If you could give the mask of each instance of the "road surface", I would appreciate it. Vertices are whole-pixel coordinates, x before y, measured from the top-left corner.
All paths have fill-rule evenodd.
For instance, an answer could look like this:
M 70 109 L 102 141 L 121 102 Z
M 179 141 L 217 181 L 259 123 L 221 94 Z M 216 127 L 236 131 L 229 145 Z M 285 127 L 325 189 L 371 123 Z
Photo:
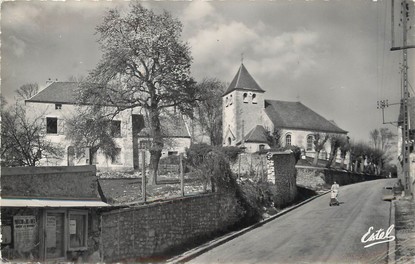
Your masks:
M 381 228 L 386 230 L 389 226 L 390 212 L 390 202 L 382 201 L 382 187 L 387 186 L 393 186 L 397 179 L 388 179 L 360 183 L 341 187 L 339 195 L 340 206 L 329 206 L 329 194 L 324 195 L 260 227 L 250 231 L 193 259 L 189 263 L 335 263 L 387 263 L 387 257 L 388 243 L 382 243 L 366 248 L 361 239 L 372 225 L 375 231 Z

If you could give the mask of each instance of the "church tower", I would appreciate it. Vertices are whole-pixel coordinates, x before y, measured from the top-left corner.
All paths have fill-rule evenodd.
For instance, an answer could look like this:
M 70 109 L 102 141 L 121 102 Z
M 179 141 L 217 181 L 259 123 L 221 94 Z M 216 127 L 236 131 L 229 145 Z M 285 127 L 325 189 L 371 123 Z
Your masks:
M 249 73 L 242 62 L 241 65 L 235 76 L 222 98 L 223 104 L 223 146 L 234 146 L 242 142 L 244 136 L 257 125 L 260 124 L 261 117 L 264 106 L 264 92 Z

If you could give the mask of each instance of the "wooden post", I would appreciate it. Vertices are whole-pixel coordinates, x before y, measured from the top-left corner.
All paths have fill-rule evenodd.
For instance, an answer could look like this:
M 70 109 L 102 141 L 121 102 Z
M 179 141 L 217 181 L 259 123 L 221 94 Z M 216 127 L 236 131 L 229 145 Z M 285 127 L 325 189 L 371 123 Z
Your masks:
M 184 189 L 184 177 L 183 160 L 183 154 L 181 153 L 179 157 L 180 163 L 180 172 L 181 188 L 181 196 L 183 197 L 185 196 Z
M 145 157 L 145 151 L 141 151 L 142 159 L 142 197 L 144 204 L 146 201 L 146 174 Z

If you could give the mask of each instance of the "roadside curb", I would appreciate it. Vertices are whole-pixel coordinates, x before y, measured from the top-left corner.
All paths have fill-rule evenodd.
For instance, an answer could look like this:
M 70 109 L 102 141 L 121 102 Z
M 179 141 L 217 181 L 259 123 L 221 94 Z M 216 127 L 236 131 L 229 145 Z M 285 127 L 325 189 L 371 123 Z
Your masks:
M 396 230 L 394 227 L 393 230 L 392 234 L 395 238 L 393 241 L 389 241 L 388 246 L 388 264 L 395 264 L 395 259 L 396 243 Z M 392 200 L 391 203 L 390 215 L 390 219 L 389 226 L 394 225 L 395 225 L 395 200 Z
M 185 252 L 178 256 L 172 258 L 166 261 L 166 263 L 183 263 L 188 261 L 214 248 L 231 240 L 244 234 L 265 224 L 303 205 L 313 200 L 330 192 L 331 191 L 327 191 L 312 197 L 300 203 L 287 208 L 280 212 L 270 217 L 250 226 L 245 228 L 241 230 L 230 233 L 208 242 L 200 246 Z

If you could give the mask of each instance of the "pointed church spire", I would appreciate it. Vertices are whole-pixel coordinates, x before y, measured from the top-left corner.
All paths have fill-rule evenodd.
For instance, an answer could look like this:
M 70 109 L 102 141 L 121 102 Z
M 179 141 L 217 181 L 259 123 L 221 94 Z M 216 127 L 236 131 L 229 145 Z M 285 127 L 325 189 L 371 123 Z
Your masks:
M 252 91 L 261 92 L 265 92 L 257 83 L 249 73 L 242 62 L 241 61 L 241 65 L 233 80 L 224 94 L 225 95 L 233 91 L 238 89 Z

